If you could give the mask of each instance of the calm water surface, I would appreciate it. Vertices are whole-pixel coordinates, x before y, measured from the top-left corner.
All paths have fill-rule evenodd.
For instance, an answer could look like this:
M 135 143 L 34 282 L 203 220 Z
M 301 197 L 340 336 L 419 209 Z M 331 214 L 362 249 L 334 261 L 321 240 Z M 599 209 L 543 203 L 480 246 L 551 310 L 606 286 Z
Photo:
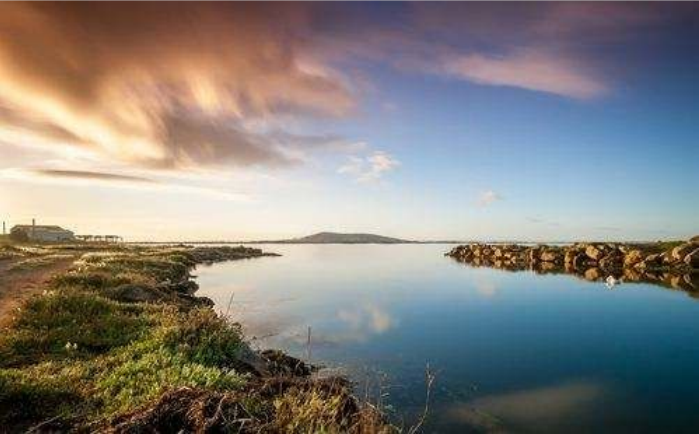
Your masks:
M 218 308 L 242 323 L 247 333 L 258 338 L 260 347 L 278 347 L 306 358 L 308 326 L 312 331 L 311 359 L 349 374 L 357 381 L 362 394 L 386 393 L 383 402 L 397 420 L 410 425 L 424 406 L 426 365 L 437 374 L 426 432 L 699 432 L 699 302 L 686 294 L 646 284 L 622 284 L 613 289 L 567 276 L 541 276 L 527 272 L 516 273 L 464 266 L 442 255 L 452 246 L 438 245 L 274 245 L 261 247 L 284 255 L 197 268 L 200 294 L 213 298 Z

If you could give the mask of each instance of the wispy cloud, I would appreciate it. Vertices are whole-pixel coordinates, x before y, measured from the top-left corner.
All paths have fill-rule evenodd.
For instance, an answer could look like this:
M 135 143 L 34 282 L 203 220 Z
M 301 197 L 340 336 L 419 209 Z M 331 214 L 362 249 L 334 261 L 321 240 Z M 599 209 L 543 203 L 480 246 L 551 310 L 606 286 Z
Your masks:
M 482 207 L 486 207 L 494 203 L 494 202 L 502 200 L 502 196 L 494 191 L 492 190 L 488 190 L 481 193 L 478 199 L 478 204 Z
M 6 168 L 0 170 L 0 178 L 43 184 L 77 186 L 96 185 L 104 187 L 133 189 L 137 190 L 205 196 L 217 200 L 246 202 L 252 199 L 248 194 L 227 191 L 222 189 L 195 185 L 188 185 L 176 182 L 170 182 L 144 177 L 118 174 L 106 172 L 83 171 L 77 170 L 42 169 Z
M 378 181 L 387 173 L 396 169 L 401 163 L 391 155 L 382 151 L 374 151 L 373 153 L 365 157 L 350 156 L 345 164 L 338 169 L 338 173 L 344 174 L 352 176 L 359 182 L 374 182 Z
M 45 169 L 30 169 L 29 171 L 35 174 L 52 178 L 67 178 L 72 179 L 95 180 L 103 181 L 124 182 L 149 183 L 157 183 L 157 181 L 149 178 L 136 176 L 102 172 L 71 170 Z
M 604 82 L 585 70 L 580 64 L 557 55 L 541 52 L 529 50 L 503 56 L 489 56 L 481 54 L 472 54 L 445 58 L 442 70 L 447 74 L 479 84 L 495 86 L 506 86 L 555 94 L 566 97 L 585 99 L 593 98 L 602 96 L 608 92 L 608 87 Z

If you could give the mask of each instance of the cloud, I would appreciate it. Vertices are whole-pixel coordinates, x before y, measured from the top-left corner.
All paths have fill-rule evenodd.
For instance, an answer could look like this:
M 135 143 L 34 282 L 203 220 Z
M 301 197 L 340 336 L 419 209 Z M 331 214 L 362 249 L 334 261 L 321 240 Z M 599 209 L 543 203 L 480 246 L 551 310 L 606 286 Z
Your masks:
M 31 172 L 38 175 L 53 178 L 67 178 L 74 179 L 95 180 L 106 181 L 125 182 L 148 183 L 154 183 L 158 182 L 150 178 L 102 172 L 71 170 L 43 169 L 33 169 Z
M 207 197 L 218 200 L 242 202 L 246 202 L 252 199 L 249 195 L 241 193 L 231 192 L 222 189 L 176 183 L 167 182 L 140 176 L 125 175 L 113 173 L 76 170 L 4 168 L 0 170 L 0 178 L 29 182 L 55 185 L 59 183 L 65 185 L 75 185 L 80 186 L 97 184 L 103 186 L 117 188 L 138 189 L 136 190 L 181 194 L 190 194 Z
M 381 151 L 374 151 L 373 153 L 365 157 L 349 156 L 347 163 L 338 168 L 338 173 L 350 175 L 354 177 L 359 182 L 375 182 L 381 179 L 387 173 L 396 169 L 401 163 L 388 153 Z
M 213 166 L 248 166 L 281 167 L 302 163 L 309 151 L 342 148 L 347 141 L 330 134 L 296 134 L 289 126 L 296 122 L 306 125 L 328 118 L 349 116 L 356 111 L 362 91 L 371 87 L 361 69 L 365 60 L 418 73 L 438 74 L 484 85 L 520 88 L 577 99 L 601 98 L 614 90 L 604 73 L 606 47 L 686 13 L 685 6 L 666 7 L 612 4 L 537 4 L 507 5 L 391 4 L 392 20 L 386 20 L 374 5 L 293 3 L 287 4 L 221 3 L 5 3 L 0 6 L 0 143 L 39 144 L 66 152 L 71 146 L 100 159 L 146 168 L 185 170 Z M 362 178 L 372 180 L 396 166 L 387 160 L 367 163 L 376 170 L 347 169 L 367 174 Z
M 275 5 L 275 20 L 270 19 L 268 6 L 209 4 L 134 4 L 126 6 L 112 3 L 94 4 L 15 4 L 1 5 L 0 27 L 0 140 L 9 129 L 15 142 L 18 133 L 45 138 L 48 145 L 84 147 L 105 158 L 148 167 L 177 168 L 218 164 L 279 166 L 294 162 L 278 139 L 248 129 L 244 121 L 263 119 L 270 123 L 284 116 L 317 117 L 346 115 L 356 104 L 352 90 L 342 76 L 304 50 L 304 24 L 309 18 L 308 7 Z
M 528 50 L 510 55 L 497 57 L 478 54 L 471 54 L 447 58 L 443 61 L 442 70 L 447 74 L 479 84 L 495 86 L 506 86 L 556 94 L 561 96 L 582 99 L 596 98 L 605 95 L 608 91 L 607 85 L 600 80 L 595 78 L 580 65 L 575 62 L 553 54 Z
M 482 207 L 488 206 L 497 201 L 502 200 L 502 197 L 497 193 L 492 190 L 488 190 L 483 192 L 482 192 L 478 200 L 478 204 Z

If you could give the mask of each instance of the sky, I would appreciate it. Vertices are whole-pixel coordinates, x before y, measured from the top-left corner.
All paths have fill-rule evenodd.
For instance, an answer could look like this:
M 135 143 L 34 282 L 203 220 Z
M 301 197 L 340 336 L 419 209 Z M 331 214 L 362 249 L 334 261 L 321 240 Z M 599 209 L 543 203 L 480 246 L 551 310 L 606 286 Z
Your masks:
M 412 239 L 560 241 L 569 240 L 647 240 L 684 238 L 699 234 L 699 6 L 691 3 L 554 3 L 4 3 L 0 4 L 0 218 L 10 225 L 31 222 L 62 225 L 80 234 L 120 234 L 128 240 L 259 240 L 302 236 L 320 231 L 367 232 Z

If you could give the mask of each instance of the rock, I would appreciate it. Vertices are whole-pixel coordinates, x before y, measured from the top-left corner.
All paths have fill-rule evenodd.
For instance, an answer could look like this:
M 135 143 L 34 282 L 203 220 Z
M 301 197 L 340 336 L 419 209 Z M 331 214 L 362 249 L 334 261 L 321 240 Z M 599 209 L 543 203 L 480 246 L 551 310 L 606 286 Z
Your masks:
M 290 356 L 278 350 L 265 350 L 260 355 L 266 360 L 267 368 L 273 375 L 297 376 L 306 377 L 312 374 L 315 369 L 314 367 L 296 358 Z
M 529 261 L 533 262 L 537 262 L 540 258 L 541 250 L 539 247 L 534 247 L 529 250 L 528 254 L 529 258 Z
M 550 251 L 544 251 L 540 256 L 541 261 L 546 262 L 555 262 L 559 260 L 559 256 L 557 252 L 549 250 Z
M 572 264 L 574 260 L 582 251 L 574 247 L 566 250 L 564 256 L 564 263 L 568 264 Z
M 649 254 L 641 263 L 637 264 L 637 268 L 646 269 L 652 268 L 656 268 L 662 266 L 662 256 L 659 254 Z
M 575 268 L 580 270 L 585 268 L 589 259 L 587 255 L 585 253 L 579 252 L 574 258 L 572 263 Z
M 602 248 L 594 245 L 588 245 L 585 250 L 586 255 L 591 259 L 595 261 L 599 261 L 603 256 L 604 252 Z
M 691 243 L 686 243 L 676 247 L 671 251 L 671 256 L 674 261 L 682 261 L 686 256 L 697 248 L 696 244 L 689 242 Z
M 696 249 L 686 255 L 683 260 L 685 264 L 692 268 L 699 268 L 699 248 L 696 248 Z
M 124 284 L 110 290 L 108 294 L 107 294 L 109 298 L 123 302 L 131 303 L 142 302 L 149 302 L 151 303 L 163 300 L 168 297 L 163 292 L 158 289 L 148 286 L 132 284 Z
M 625 255 L 624 260 L 624 266 L 627 267 L 631 267 L 639 263 L 643 260 L 643 254 L 640 250 L 636 249 L 630 251 Z
M 671 252 L 667 251 L 669 252 L 664 252 L 660 254 L 660 262 L 665 265 L 670 265 L 674 263 L 675 262 L 673 258 L 672 257 Z
M 241 345 L 241 346 L 236 355 L 235 364 L 234 368 L 239 372 L 253 374 L 259 376 L 266 376 L 270 374 L 270 367 L 266 358 L 249 348 L 249 345 Z
M 623 264 L 623 257 L 621 253 L 617 251 L 615 251 L 602 258 L 599 262 L 599 267 L 605 270 L 618 269 L 622 268 Z
M 699 244 L 699 235 L 692 237 L 689 241 L 695 244 Z

